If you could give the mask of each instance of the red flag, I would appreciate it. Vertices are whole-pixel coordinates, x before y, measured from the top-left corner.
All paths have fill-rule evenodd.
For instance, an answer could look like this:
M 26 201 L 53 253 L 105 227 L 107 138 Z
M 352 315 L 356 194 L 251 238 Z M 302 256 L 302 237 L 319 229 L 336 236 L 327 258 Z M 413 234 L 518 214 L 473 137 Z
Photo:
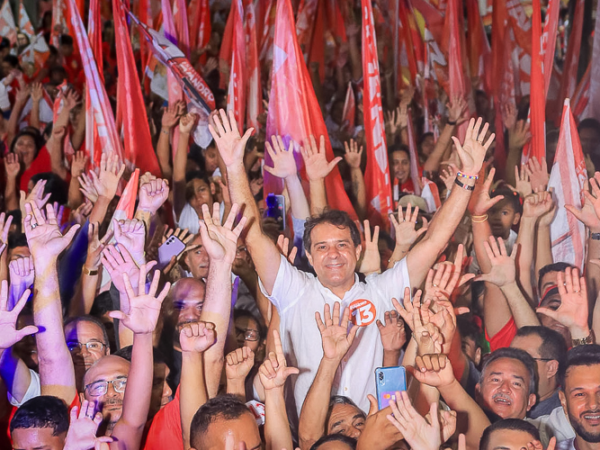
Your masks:
M 517 61 L 517 69 L 514 74 L 516 81 L 515 86 L 519 96 L 524 96 L 530 94 L 530 78 L 531 56 L 531 23 L 520 0 L 501 0 L 505 1 L 506 15 L 510 28 L 509 35 L 513 43 L 514 56 Z
M 298 8 L 296 28 L 298 43 L 306 60 L 308 60 L 308 54 L 309 54 L 313 37 L 313 32 L 317 16 L 317 10 L 319 6 L 319 0 L 302 0 Z
M 188 22 L 186 0 L 174 0 L 173 5 L 172 13 L 174 20 L 175 27 L 177 34 L 177 40 L 179 48 L 182 50 L 188 59 L 190 58 L 190 38 Z
M 213 139 L 208 130 L 208 116 L 215 107 L 215 100 L 213 95 L 206 83 L 194 69 L 183 53 L 172 43 L 156 30 L 149 28 L 138 20 L 130 11 L 129 16 L 138 26 L 143 35 L 148 42 L 155 58 L 162 64 L 169 69 L 175 83 L 181 88 L 188 105 L 188 111 L 197 115 L 199 120 L 194 132 L 194 142 L 205 149 Z
M 279 0 L 277 4 L 273 51 L 273 60 L 266 135 L 268 140 L 274 135 L 281 135 L 287 144 L 292 140 L 298 145 L 302 145 L 307 138 L 312 135 L 318 140 L 321 135 L 325 137 L 327 158 L 332 161 L 334 156 L 319 105 L 314 92 L 309 74 L 296 38 L 295 28 L 290 0 Z M 326 179 L 325 183 L 329 204 L 332 208 L 346 211 L 354 221 L 358 218 L 344 189 L 342 180 L 336 166 Z M 281 181 L 265 172 L 264 189 L 265 194 L 282 192 L 283 188 Z M 302 161 L 297 158 L 297 162 L 302 169 Z M 267 155 L 266 163 L 271 163 Z
M 554 66 L 554 61 L 557 31 L 559 11 L 560 4 L 560 0 L 549 0 L 543 30 L 541 42 L 541 53 L 544 57 L 543 64 L 543 69 L 545 84 L 545 95 L 548 96 L 548 91 L 550 86 L 551 78 Z
M 42 33 L 41 33 L 31 38 L 30 45 L 25 48 L 18 57 L 22 70 L 29 79 L 35 78 L 41 69 L 44 67 L 47 60 L 50 55 L 50 50 Z
M 245 8 L 245 25 L 246 41 L 248 45 L 247 56 L 246 60 L 248 76 L 247 89 L 248 94 L 247 105 L 247 115 L 246 120 L 249 127 L 253 127 L 257 132 L 261 127 L 258 118 L 263 112 L 261 77 L 260 65 L 258 55 L 258 42 L 256 17 L 254 5 L 251 0 L 247 0 Z
M 66 26 L 66 3 L 62 0 L 53 0 L 52 11 L 52 20 L 51 43 L 52 45 L 57 48 L 59 47 L 59 37 L 61 33 L 61 29 Z M 6 0 L 5 5 L 10 4 Z M 1 35 L 5 36 L 5 34 L 0 32 Z M 2 14 L 3 19 L 5 14 Z M 4 12 L 4 5 L 3 10 Z M 15 38 L 16 40 L 16 33 Z M 14 24 L 14 18 L 13 21 Z
M 233 0 L 230 14 L 233 14 L 232 25 L 233 23 L 233 42 L 231 64 L 231 73 L 229 78 L 229 82 L 227 100 L 227 109 L 233 111 L 238 125 L 238 129 L 244 129 L 244 124 L 246 103 L 245 99 L 246 95 L 246 80 L 245 71 L 247 70 L 245 62 L 246 62 L 245 37 L 243 21 L 243 8 L 241 0 Z
M 93 56 L 96 62 L 98 73 L 102 82 L 104 82 L 103 65 L 102 38 L 102 21 L 100 11 L 100 0 L 90 0 L 88 22 L 88 37 Z
M 584 0 L 577 0 L 575 7 L 574 17 L 569 39 L 561 82 L 561 86 L 559 99 L 562 101 L 567 98 L 571 98 L 577 85 L 577 74 L 580 52 L 582 32 L 584 7 Z
M 230 66 L 232 58 L 233 36 L 233 16 L 234 18 L 233 10 L 235 2 L 231 1 L 231 9 L 229 14 L 227 20 L 222 38 L 219 54 L 219 69 L 220 75 L 219 88 L 224 90 L 227 86 L 229 81 L 228 78 L 231 70 Z
M 399 17 L 402 24 L 402 35 L 406 50 L 411 78 L 411 84 L 414 85 L 417 75 L 423 72 L 424 58 L 423 41 L 415 19 L 414 14 L 410 0 L 400 0 L 398 4 L 399 8 Z
M 71 11 L 71 24 L 80 49 L 82 49 L 81 56 L 86 82 L 86 88 L 89 95 L 89 100 L 86 105 L 86 140 L 85 149 L 93 168 L 98 166 L 103 152 L 117 154 L 122 161 L 123 152 L 114 119 L 113 112 L 103 82 L 92 54 L 90 44 L 74 0 L 69 0 L 68 4 Z
M 190 42 L 190 49 L 202 50 L 208 45 L 212 31 L 211 19 L 210 14 L 209 0 L 192 0 L 188 8 L 191 25 Z M 200 57 L 200 63 L 205 65 L 207 57 L 206 53 L 203 53 Z
M 572 112 L 577 122 L 581 120 L 585 112 L 587 111 L 590 104 L 590 94 L 591 72 L 592 62 L 591 60 L 573 96 L 573 107 Z
M 587 176 L 585 163 L 575 121 L 572 115 L 568 98 L 564 103 L 560 132 L 554 163 L 550 175 L 548 186 L 548 190 L 553 189 L 557 207 L 557 213 L 551 225 L 550 231 L 551 235 L 553 259 L 573 264 L 581 270 L 584 266 L 586 233 L 584 225 L 565 209 L 564 205 L 571 205 L 576 208 L 582 208 L 582 193 Z
M 125 187 L 113 215 L 113 220 L 119 220 L 132 219 L 135 212 L 135 206 L 138 190 L 140 169 L 135 169 Z
M 541 13 L 540 0 L 533 0 L 532 29 L 532 55 L 531 78 L 530 103 L 530 129 L 532 137 L 530 145 L 526 145 L 523 151 L 522 158 L 522 162 L 526 162 L 531 157 L 537 158 L 539 162 L 546 156 L 545 137 L 545 80 L 542 72 L 542 68 L 544 57 L 541 53 Z
M 264 13 L 262 25 L 261 41 L 259 55 L 259 60 L 263 62 L 272 60 L 273 56 L 272 48 L 274 39 L 274 26 L 276 15 L 276 9 L 273 0 L 267 0 L 267 2 L 263 12 Z
M 342 123 L 342 128 L 352 135 L 354 130 L 355 125 L 356 105 L 354 91 L 352 87 L 352 82 L 349 81 L 346 96 L 343 110 Z
M 492 60 L 491 48 L 486 34 L 483 25 L 477 0 L 466 0 L 466 6 L 468 17 L 468 37 L 469 59 L 471 76 L 477 77 L 478 83 L 477 88 L 485 90 L 488 94 L 492 92 L 492 72 L 491 68 Z
M 415 195 L 420 196 L 421 194 L 421 177 L 422 169 L 419 162 L 419 157 L 416 142 L 411 110 L 408 110 L 408 126 L 407 128 L 410 163 L 411 180 L 413 184 Z
M 589 94 L 589 105 L 587 111 L 587 116 L 600 120 L 600 79 L 597 75 L 593 77 L 590 77 Z M 592 56 L 590 64 L 592 73 L 600 74 L 600 20 L 596 20 L 594 34 Z M 597 3 L 596 18 L 600 17 L 600 2 Z
M 436 42 L 440 42 L 442 41 L 444 26 L 444 17 L 438 10 L 425 0 L 411 0 L 412 4 L 419 12 L 423 17 L 431 34 Z
M 6 37 L 10 42 L 12 47 L 16 43 L 17 39 L 17 31 L 14 16 L 11 9 L 10 5 L 10 1 L 5 0 L 0 10 L 0 36 Z
M 28 15 L 22 2 L 22 0 L 19 4 L 19 31 L 27 35 L 30 40 L 35 36 L 35 31 L 30 19 Z
M 362 0 L 362 61 L 364 82 L 363 87 L 363 115 L 366 134 L 366 144 L 367 164 L 365 174 L 365 178 L 368 206 L 368 216 L 372 223 L 388 228 L 389 224 L 388 215 L 394 211 L 391 193 L 391 186 L 388 162 L 386 140 L 381 99 L 380 75 L 375 31 L 370 0 Z
M 324 0 L 320 0 L 318 5 L 317 14 L 314 26 L 313 34 L 309 49 L 308 58 L 308 63 L 309 67 L 315 64 L 318 66 L 319 77 L 322 84 L 325 80 L 325 7 Z
M 125 18 L 125 13 L 121 0 L 113 0 L 113 8 L 117 62 L 119 72 L 118 83 L 120 87 L 117 91 L 117 103 L 123 107 L 121 116 L 124 140 L 124 161 L 132 169 L 138 166 L 144 173 L 149 172 L 160 178 L 161 173 L 156 156 L 154 152 L 143 98 Z
M 142 22 L 151 28 L 153 25 L 153 20 L 152 5 L 151 0 L 138 0 L 136 5 L 137 9 L 137 16 L 140 20 Z M 148 50 L 146 41 L 140 36 L 139 42 L 140 48 L 140 57 L 142 62 L 145 63 L 148 61 L 149 50 Z M 98 11 L 98 17 L 100 17 L 100 11 Z M 90 6 L 90 12 L 92 9 L 90 4 Z M 101 24 L 101 20 L 99 23 Z

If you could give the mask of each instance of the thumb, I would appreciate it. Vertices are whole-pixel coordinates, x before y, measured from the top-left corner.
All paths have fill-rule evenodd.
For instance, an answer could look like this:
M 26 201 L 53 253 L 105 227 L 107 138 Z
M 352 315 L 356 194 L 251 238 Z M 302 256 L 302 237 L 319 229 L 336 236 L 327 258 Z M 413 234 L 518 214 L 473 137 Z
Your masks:
M 379 410 L 377 401 L 373 395 L 370 394 L 367 396 L 369 401 L 370 405 L 368 416 L 371 416 L 378 412 Z
M 473 278 L 473 281 L 491 281 L 489 277 L 489 274 L 482 274 Z
M 124 320 L 128 316 L 121 311 L 117 310 L 115 311 L 111 311 L 109 312 L 109 316 L 114 319 Z
M 335 157 L 328 165 L 328 167 L 330 171 L 334 169 L 337 164 L 342 160 L 342 157 Z
M 19 330 L 17 330 L 17 336 L 19 341 L 26 336 L 34 334 L 38 332 L 39 328 L 36 326 L 31 325 L 23 328 Z
M 270 167 L 266 165 L 263 166 L 263 167 L 265 171 L 266 171 L 272 175 L 274 176 L 278 176 L 277 175 L 275 172 L 274 168 Z
M 582 221 L 582 211 L 578 209 L 571 205 L 565 205 L 565 209 L 573 215 L 579 220 Z
M 75 224 L 77 225 L 73 225 L 69 230 L 63 237 L 69 244 L 73 239 L 78 230 L 79 230 L 80 226 L 79 224 Z
M 299 369 L 294 367 L 287 367 L 284 372 L 284 374 L 286 378 L 291 375 L 295 375 L 299 374 Z

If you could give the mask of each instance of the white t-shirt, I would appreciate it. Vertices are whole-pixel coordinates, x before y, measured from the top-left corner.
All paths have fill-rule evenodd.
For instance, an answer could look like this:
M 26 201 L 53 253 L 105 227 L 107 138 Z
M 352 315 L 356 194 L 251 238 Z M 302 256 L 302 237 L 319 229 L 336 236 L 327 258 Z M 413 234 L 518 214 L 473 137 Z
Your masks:
M 374 370 L 382 365 L 383 349 L 376 320 L 384 320 L 384 313 L 393 309 L 391 298 L 394 297 L 402 301 L 404 289 L 410 286 L 408 271 L 405 258 L 390 269 L 381 274 L 370 274 L 364 282 L 360 282 L 356 274 L 353 286 L 341 300 L 327 288 L 322 285 L 314 275 L 300 271 L 292 265 L 282 256 L 272 294 L 268 296 L 263 285 L 259 280 L 261 290 L 271 301 L 277 309 L 281 318 L 280 330 L 283 348 L 287 358 L 288 365 L 299 368 L 300 373 L 295 380 L 294 392 L 298 413 L 316 374 L 323 355 L 321 337 L 315 319 L 315 312 L 319 311 L 323 319 L 324 304 L 328 303 L 332 309 L 335 302 L 341 302 L 342 310 L 350 306 L 355 319 L 361 326 L 351 348 L 341 363 L 334 381 L 332 395 L 343 395 L 349 397 L 364 411 L 370 410 L 367 394 L 376 395 Z
M 566 450 L 570 449 L 574 450 L 573 444 L 576 434 L 569 421 L 562 407 L 556 407 L 550 414 L 533 419 L 524 419 L 538 428 L 540 435 L 540 439 L 545 449 L 551 438 L 556 437 L 557 443 L 556 450 Z

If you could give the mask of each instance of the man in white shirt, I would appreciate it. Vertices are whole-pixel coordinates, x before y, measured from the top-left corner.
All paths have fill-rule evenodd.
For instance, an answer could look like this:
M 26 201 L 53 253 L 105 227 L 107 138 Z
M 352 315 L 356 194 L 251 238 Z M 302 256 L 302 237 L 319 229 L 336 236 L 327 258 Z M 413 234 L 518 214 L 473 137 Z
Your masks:
M 355 273 L 356 265 L 362 251 L 358 230 L 345 212 L 333 211 L 309 220 L 305 226 L 304 245 L 308 260 L 316 272 L 316 277 L 295 269 L 280 254 L 276 246 L 260 229 L 258 209 L 251 192 L 243 160 L 245 145 L 253 130 L 248 130 L 241 138 L 232 111 L 228 115 L 222 110 L 214 118 L 215 126 L 209 127 L 227 169 L 228 185 L 233 202 L 245 205 L 245 214 L 250 224 L 247 232 L 246 243 L 260 279 L 261 288 L 277 308 L 281 319 L 281 334 L 289 365 L 301 369 L 294 389 L 299 409 L 316 373 L 322 354 L 320 338 L 314 319 L 316 311 L 323 311 L 324 305 L 341 301 L 342 306 L 351 308 L 353 322 L 361 327 L 353 344 L 341 365 L 334 387 L 334 392 L 352 398 L 363 410 L 368 410 L 367 393 L 375 394 L 374 369 L 382 364 L 382 349 L 375 320 L 383 318 L 384 311 L 392 309 L 391 297 L 401 298 L 405 287 L 419 287 L 430 269 L 444 249 L 464 214 L 487 150 L 493 139 L 493 135 L 483 145 L 487 124 L 480 133 L 481 121 L 470 123 L 463 147 L 456 141 L 464 173 L 453 192 L 432 222 L 426 235 L 404 259 L 382 275 L 370 275 L 365 282 L 360 282 Z M 326 160 L 324 145 L 318 150 L 313 140 L 312 149 L 312 167 L 306 167 L 307 172 L 311 170 L 311 189 L 323 188 L 325 178 L 335 165 Z

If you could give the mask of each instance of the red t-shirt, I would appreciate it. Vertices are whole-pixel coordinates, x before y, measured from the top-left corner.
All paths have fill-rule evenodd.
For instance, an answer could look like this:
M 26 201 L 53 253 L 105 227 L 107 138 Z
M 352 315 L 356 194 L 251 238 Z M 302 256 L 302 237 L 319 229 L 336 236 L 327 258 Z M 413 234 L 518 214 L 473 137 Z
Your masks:
M 178 386 L 174 399 L 164 407 L 155 415 L 147 435 L 144 450 L 162 450 L 172 448 L 183 448 L 183 443 L 180 410 L 180 389 Z
M 507 323 L 500 331 L 490 338 L 486 331 L 486 338 L 490 345 L 490 351 L 492 352 L 500 348 L 509 347 L 511 343 L 517 332 L 517 327 L 512 316 L 511 318 Z
M 20 175 L 19 189 L 28 192 L 28 184 L 31 178 L 35 175 L 41 173 L 50 172 L 52 171 L 51 158 L 49 153 L 45 145 L 44 145 L 32 163 L 29 169 L 27 169 Z

